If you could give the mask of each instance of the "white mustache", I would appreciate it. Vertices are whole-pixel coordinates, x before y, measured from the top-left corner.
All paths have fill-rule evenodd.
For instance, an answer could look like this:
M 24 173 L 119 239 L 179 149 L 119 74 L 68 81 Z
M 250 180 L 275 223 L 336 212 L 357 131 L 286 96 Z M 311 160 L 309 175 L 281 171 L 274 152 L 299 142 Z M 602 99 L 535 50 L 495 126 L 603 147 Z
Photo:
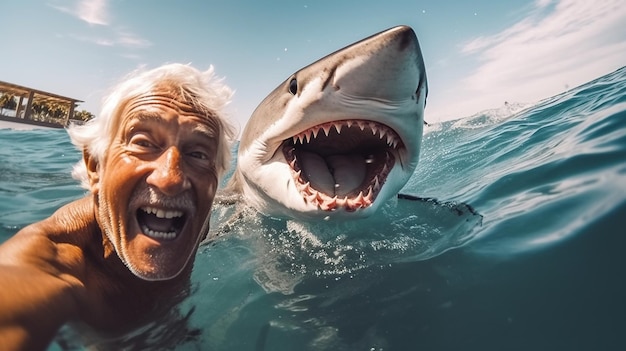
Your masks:
M 135 189 L 131 197 L 131 203 L 143 206 L 147 205 L 151 206 L 167 208 L 188 209 L 193 208 L 193 199 L 190 191 L 186 191 L 174 197 L 168 196 L 145 184 Z

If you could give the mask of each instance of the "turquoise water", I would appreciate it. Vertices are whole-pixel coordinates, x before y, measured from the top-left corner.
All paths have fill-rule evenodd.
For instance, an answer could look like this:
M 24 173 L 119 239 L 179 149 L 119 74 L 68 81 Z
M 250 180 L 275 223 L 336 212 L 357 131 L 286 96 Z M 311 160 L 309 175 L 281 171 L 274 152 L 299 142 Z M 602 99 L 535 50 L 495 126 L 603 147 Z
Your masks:
M 266 218 L 249 210 L 235 220 L 231 219 L 232 208 L 216 206 L 212 221 L 214 241 L 203 245 L 195 261 L 192 295 L 171 314 L 119 342 L 115 348 L 146 345 L 196 350 L 622 350 L 626 344 L 623 334 L 626 330 L 626 215 L 626 67 L 532 106 L 513 103 L 461 119 L 426 127 L 420 165 L 402 193 L 435 198 L 438 202 L 391 201 L 376 218 L 350 223 L 304 223 Z M 25 131 L 0 130 L 0 242 L 27 224 L 45 217 L 61 205 L 84 194 L 68 174 L 79 157 L 63 130 Z M 50 349 L 80 349 L 71 332 L 65 329 Z

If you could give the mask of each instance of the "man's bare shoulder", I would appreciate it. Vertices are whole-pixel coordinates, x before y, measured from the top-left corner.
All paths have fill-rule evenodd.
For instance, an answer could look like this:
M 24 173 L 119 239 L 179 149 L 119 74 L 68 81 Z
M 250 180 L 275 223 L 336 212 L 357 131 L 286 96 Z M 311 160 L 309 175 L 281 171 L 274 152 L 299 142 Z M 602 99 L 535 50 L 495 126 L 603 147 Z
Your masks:
M 93 211 L 93 207 L 89 198 L 84 198 L 65 205 L 48 218 L 25 227 L 0 246 L 0 265 L 6 265 L 33 266 L 44 270 L 51 269 L 67 270 L 80 263 L 76 261 L 82 258 L 84 248 L 92 241 L 93 236 L 99 234 Z M 47 272 L 54 274 L 60 272 Z
M 64 206 L 47 219 L 25 227 L 0 246 L 0 281 L 5 288 L 0 291 L 0 310 L 4 311 L 0 319 L 0 338 L 9 345 L 19 345 L 25 349 L 32 347 L 39 348 L 50 340 L 59 326 L 67 320 L 76 317 L 80 310 L 77 297 L 84 296 L 85 254 L 86 243 L 99 232 L 93 232 L 97 226 L 88 199 L 81 199 Z

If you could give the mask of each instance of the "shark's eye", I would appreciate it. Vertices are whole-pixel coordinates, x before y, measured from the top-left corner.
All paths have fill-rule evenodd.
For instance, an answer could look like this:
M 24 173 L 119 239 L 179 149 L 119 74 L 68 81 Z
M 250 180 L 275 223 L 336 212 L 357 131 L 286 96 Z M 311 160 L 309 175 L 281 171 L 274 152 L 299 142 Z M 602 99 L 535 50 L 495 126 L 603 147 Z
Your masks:
M 295 78 L 292 78 L 289 84 L 289 89 L 290 93 L 294 95 L 296 94 L 298 90 L 298 86 L 297 81 Z

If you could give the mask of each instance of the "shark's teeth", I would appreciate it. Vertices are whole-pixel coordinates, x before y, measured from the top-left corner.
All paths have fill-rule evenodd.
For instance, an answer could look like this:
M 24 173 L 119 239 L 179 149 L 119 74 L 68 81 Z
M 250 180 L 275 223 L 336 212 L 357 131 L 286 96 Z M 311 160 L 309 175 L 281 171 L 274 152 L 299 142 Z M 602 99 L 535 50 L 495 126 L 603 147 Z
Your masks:
M 335 210 L 337 206 L 337 196 L 334 197 L 325 199 L 322 203 L 318 205 L 322 210 L 329 211 Z
M 310 128 L 295 135 L 291 139 L 294 144 L 302 144 L 309 143 L 320 136 L 320 130 L 323 130 L 325 136 L 329 136 L 333 127 L 337 134 L 341 134 L 343 127 L 349 128 L 356 124 L 357 127 L 362 131 L 370 131 L 374 136 L 378 135 L 378 138 L 382 140 L 386 140 L 386 144 L 390 147 L 397 149 L 402 144 L 397 133 L 387 126 L 372 121 L 358 120 L 342 120 L 340 121 L 336 121 L 324 123 Z
M 299 133 L 291 138 L 292 143 L 285 143 L 283 152 L 290 167 L 295 184 L 303 199 L 307 204 L 316 206 L 323 211 L 335 211 L 341 209 L 351 212 L 371 206 L 382 188 L 387 177 L 394 165 L 395 161 L 392 151 L 388 151 L 384 157 L 373 154 L 362 155 L 364 161 L 368 167 L 379 167 L 377 173 L 372 175 L 368 183 L 363 184 L 351 194 L 341 195 L 343 198 L 336 196 L 340 184 L 335 185 L 335 190 L 328 193 L 314 188 L 311 184 L 311 180 L 307 178 L 298 163 L 298 147 L 318 138 L 324 138 L 319 131 L 323 131 L 324 135 L 328 136 L 332 133 L 340 134 L 344 133 L 356 133 L 358 128 L 368 135 L 370 131 L 374 137 L 384 143 L 391 149 L 398 149 L 404 146 L 397 133 L 389 127 L 373 121 L 361 120 L 340 120 L 317 125 Z M 350 132 L 343 128 L 355 128 Z M 326 139 L 322 139 L 323 144 Z
M 372 201 L 373 203 L 373 191 L 372 186 L 369 186 L 368 189 L 367 195 L 365 195 L 364 199 L 363 197 L 364 201 L 371 203 Z
M 316 138 L 319 132 L 319 128 L 316 128 L 312 129 L 313 138 Z M 326 133 L 327 135 L 329 134 L 327 133 Z
M 334 126 L 338 134 L 342 133 L 341 132 L 342 127 L 343 125 L 338 123 L 334 123 Z
M 325 135 L 328 136 L 330 132 L 332 125 L 326 124 L 322 125 L 321 127 L 324 131 Z
M 369 126 L 372 131 L 372 134 L 375 136 L 378 131 L 377 124 L 373 123 L 369 123 Z
M 393 135 L 389 134 L 387 134 L 387 145 L 391 146 L 393 145 L 393 141 L 394 141 Z
M 376 194 L 380 189 L 380 184 L 377 175 L 371 185 L 368 186 L 364 191 L 360 191 L 358 195 L 354 197 L 350 197 L 346 195 L 342 198 L 340 198 L 336 195 L 330 196 L 311 187 L 310 182 L 306 182 L 300 177 L 301 171 L 294 172 L 294 179 L 296 179 L 296 185 L 306 202 L 318 207 L 319 208 L 324 211 L 334 211 L 340 208 L 350 212 L 363 208 L 366 208 L 372 205 L 375 199 Z
M 364 201 L 363 192 L 361 192 L 363 191 L 359 192 L 359 195 L 352 201 L 356 204 L 360 204 L 359 205 Z

